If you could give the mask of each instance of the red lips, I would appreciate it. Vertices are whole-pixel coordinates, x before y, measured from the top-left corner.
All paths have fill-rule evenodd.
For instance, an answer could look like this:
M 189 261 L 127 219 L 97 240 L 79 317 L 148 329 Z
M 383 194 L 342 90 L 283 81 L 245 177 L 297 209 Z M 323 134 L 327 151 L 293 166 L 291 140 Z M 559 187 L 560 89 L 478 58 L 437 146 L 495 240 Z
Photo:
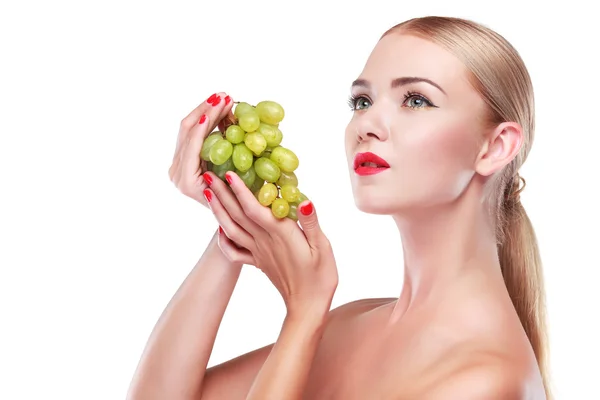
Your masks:
M 384 171 L 390 167 L 388 163 L 383 159 L 375 154 L 370 152 L 366 152 L 364 153 L 357 153 L 354 160 L 354 169 L 357 174 L 362 176 L 375 174 Z

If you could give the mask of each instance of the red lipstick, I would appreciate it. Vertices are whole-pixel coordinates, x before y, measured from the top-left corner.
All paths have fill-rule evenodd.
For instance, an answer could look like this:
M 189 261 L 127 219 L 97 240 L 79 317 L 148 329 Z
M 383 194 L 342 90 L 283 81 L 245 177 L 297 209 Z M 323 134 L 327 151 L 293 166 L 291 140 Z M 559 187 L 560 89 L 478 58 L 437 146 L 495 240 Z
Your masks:
M 389 164 L 383 159 L 375 154 L 370 152 L 366 152 L 364 153 L 357 153 L 354 159 L 354 164 L 353 166 L 356 174 L 361 176 L 377 174 L 389 168 Z

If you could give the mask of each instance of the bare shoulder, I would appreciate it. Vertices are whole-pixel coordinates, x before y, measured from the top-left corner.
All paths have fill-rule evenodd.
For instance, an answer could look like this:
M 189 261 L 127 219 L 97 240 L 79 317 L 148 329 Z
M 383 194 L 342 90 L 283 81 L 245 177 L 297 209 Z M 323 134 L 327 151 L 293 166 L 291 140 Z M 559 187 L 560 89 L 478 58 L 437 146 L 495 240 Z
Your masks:
M 334 318 L 346 317 L 350 317 L 362 314 L 363 313 L 371 311 L 377 308 L 397 301 L 397 298 L 366 298 L 349 302 L 335 308 L 330 311 L 330 316 Z
M 542 390 L 535 391 L 531 381 L 531 376 L 526 367 L 517 361 L 501 355 L 489 352 L 465 356 L 461 362 L 455 363 L 442 374 L 436 376 L 426 387 L 422 388 L 422 398 L 437 400 L 455 398 L 475 400 L 530 400 L 542 400 L 546 398 Z
M 380 308 L 397 301 L 397 298 L 363 298 L 345 303 L 330 310 L 328 318 L 326 330 L 329 335 L 335 335 L 339 329 L 343 329 L 350 324 L 359 321 L 361 317 L 366 315 Z

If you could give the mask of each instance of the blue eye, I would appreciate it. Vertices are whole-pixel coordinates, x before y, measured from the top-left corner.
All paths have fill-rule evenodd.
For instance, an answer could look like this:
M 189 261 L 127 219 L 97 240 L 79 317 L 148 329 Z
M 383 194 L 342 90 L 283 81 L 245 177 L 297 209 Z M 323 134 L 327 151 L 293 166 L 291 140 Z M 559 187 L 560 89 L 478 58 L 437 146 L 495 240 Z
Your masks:
M 410 108 L 416 108 L 435 107 L 428 99 L 421 95 L 413 92 L 409 92 L 404 96 L 404 100 L 403 104 Z
M 355 96 L 351 96 L 348 100 L 348 104 L 351 110 L 353 111 L 358 110 L 362 110 L 368 108 L 371 104 L 370 100 L 367 98 L 363 96 L 353 97 Z

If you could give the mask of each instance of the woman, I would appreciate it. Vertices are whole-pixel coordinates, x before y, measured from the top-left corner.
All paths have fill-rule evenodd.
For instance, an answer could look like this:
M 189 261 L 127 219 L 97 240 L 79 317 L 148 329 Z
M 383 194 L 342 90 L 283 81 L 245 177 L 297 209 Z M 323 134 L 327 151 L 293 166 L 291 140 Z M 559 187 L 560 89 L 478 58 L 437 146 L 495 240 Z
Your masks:
M 533 86 L 519 54 L 500 36 L 475 22 L 451 18 L 429 17 L 405 21 L 386 32 L 373 50 L 359 78 L 353 83 L 350 104 L 354 114 L 346 129 L 346 149 L 355 203 L 363 212 L 392 215 L 401 233 L 406 275 L 399 298 L 359 300 L 329 311 L 338 280 L 334 256 L 310 200 L 299 205 L 299 225 L 288 219 L 276 220 L 267 208 L 260 205 L 236 174 L 227 175 L 227 183 L 198 168 L 201 142 L 232 110 L 231 98 L 224 93 L 211 96 L 183 120 L 169 176 L 180 190 L 211 209 L 221 227 L 166 309 L 151 336 L 129 392 L 132 399 L 547 399 L 543 280 L 534 232 L 519 199 L 521 180 L 517 172 L 530 151 L 534 130 Z M 288 310 L 277 342 L 206 370 L 219 324 L 244 263 L 260 267 L 280 292 Z

